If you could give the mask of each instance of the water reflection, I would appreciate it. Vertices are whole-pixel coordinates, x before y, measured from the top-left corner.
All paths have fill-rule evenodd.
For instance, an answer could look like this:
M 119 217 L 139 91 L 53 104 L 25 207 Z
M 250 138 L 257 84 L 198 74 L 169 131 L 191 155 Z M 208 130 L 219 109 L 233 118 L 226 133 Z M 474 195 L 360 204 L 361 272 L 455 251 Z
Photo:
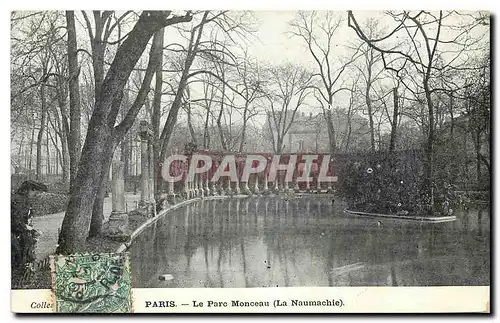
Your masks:
M 331 199 L 317 196 L 291 199 L 276 197 L 260 197 L 196 202 L 179 209 L 160 220 L 141 234 L 130 249 L 134 282 L 134 287 L 256 287 L 279 286 L 344 286 L 489 285 L 490 210 L 488 206 L 472 210 L 457 212 L 458 220 L 450 223 L 430 224 L 384 220 L 380 226 L 375 219 L 350 217 L 343 214 L 340 209 L 331 204 Z M 175 279 L 168 281 L 160 281 L 157 276 L 171 273 Z

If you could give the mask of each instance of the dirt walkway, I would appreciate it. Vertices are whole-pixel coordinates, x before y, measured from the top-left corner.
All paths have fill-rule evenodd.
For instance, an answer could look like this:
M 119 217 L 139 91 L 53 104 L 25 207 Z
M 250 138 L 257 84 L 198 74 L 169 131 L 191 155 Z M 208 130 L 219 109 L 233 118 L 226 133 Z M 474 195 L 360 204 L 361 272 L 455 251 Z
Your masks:
M 51 214 L 34 218 L 33 221 L 34 228 L 42 233 L 37 243 L 35 251 L 36 259 L 40 260 L 49 255 L 54 253 L 57 245 L 58 233 L 62 224 L 65 212 L 58 212 L 60 213 Z M 136 204 L 140 199 L 140 194 L 135 195 L 132 193 L 126 193 L 125 196 L 126 206 L 129 211 L 136 208 Z M 104 199 L 104 221 L 107 221 L 112 211 L 111 196 Z

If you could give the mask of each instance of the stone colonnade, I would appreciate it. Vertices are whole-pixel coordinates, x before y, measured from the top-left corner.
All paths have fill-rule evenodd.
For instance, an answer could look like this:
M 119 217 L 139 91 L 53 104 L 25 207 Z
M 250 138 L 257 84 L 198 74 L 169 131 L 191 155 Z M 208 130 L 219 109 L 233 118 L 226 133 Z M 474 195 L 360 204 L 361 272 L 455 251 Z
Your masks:
M 171 175 L 180 175 L 182 179 L 181 183 L 176 185 L 172 182 L 167 182 L 166 203 L 175 204 L 177 198 L 190 199 L 190 198 L 223 195 L 230 196 L 243 194 L 248 195 L 269 195 L 281 193 L 289 194 L 299 192 L 324 193 L 333 191 L 331 183 L 323 183 L 318 180 L 317 169 L 313 180 L 300 182 L 298 178 L 301 173 L 305 171 L 309 173 L 310 169 L 304 169 L 304 164 L 296 163 L 291 182 L 285 181 L 285 171 L 278 171 L 274 179 L 270 181 L 270 171 L 271 157 L 266 156 L 268 162 L 266 168 L 258 174 L 250 174 L 248 181 L 242 178 L 243 168 L 246 163 L 237 157 L 236 168 L 237 177 L 235 181 L 231 181 L 228 177 L 221 177 L 215 182 L 211 180 L 221 162 L 223 156 L 211 154 L 212 160 L 212 166 L 207 172 L 200 174 L 195 174 L 191 181 L 188 176 L 188 167 L 191 161 L 191 157 L 188 153 L 186 162 L 177 161 L 169 165 Z M 141 149 L 141 195 L 136 212 L 145 217 L 156 216 L 156 207 L 154 187 L 154 163 L 152 133 L 149 123 L 143 120 L 140 124 L 139 136 Z M 128 215 L 125 209 L 125 191 L 123 170 L 124 162 L 115 160 L 112 164 L 112 212 L 110 216 L 107 230 L 110 237 L 122 238 L 128 235 Z

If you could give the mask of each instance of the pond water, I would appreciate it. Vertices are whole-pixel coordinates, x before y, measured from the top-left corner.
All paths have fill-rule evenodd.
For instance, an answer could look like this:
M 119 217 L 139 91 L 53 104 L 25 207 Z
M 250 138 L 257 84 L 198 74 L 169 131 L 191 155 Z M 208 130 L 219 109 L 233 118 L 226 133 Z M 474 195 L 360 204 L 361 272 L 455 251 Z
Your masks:
M 131 255 L 133 286 L 141 288 L 150 287 L 258 287 L 311 286 L 429 286 L 456 285 L 490 285 L 490 209 L 487 205 L 468 210 L 456 212 L 457 218 L 454 222 L 431 224 L 384 219 L 378 224 L 379 219 L 356 217 L 344 214 L 342 205 L 333 205 L 329 196 L 307 196 L 288 200 L 282 197 L 252 197 L 240 199 L 206 200 L 195 202 L 171 212 L 141 233 L 129 249 Z M 165 274 L 168 280 L 158 279 Z

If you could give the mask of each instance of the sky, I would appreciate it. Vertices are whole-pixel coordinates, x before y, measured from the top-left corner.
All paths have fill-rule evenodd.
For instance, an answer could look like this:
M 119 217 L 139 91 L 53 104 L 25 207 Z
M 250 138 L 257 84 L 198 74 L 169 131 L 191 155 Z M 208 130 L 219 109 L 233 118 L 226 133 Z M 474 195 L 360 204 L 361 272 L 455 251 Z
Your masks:
M 318 68 L 311 55 L 304 41 L 298 37 L 292 36 L 289 32 L 293 29 L 288 23 L 296 17 L 298 11 L 282 10 L 275 11 L 255 11 L 254 15 L 257 21 L 256 31 L 250 39 L 248 43 L 248 54 L 253 57 L 258 61 L 266 64 L 277 65 L 284 63 L 292 63 L 306 67 L 313 72 L 316 72 Z M 339 44 L 346 44 L 353 39 L 353 31 L 347 27 L 347 21 L 345 21 L 339 29 L 336 38 L 335 42 Z M 252 121 L 259 127 L 264 125 L 266 119 L 264 114 L 255 117 Z M 312 108 L 309 106 L 302 106 L 299 111 L 309 114 L 309 112 L 318 113 L 320 112 L 319 108 Z M 336 48 L 335 50 L 341 55 L 348 53 L 342 49 Z M 306 102 L 310 104 L 314 104 L 314 98 L 311 96 Z M 341 93 L 337 97 L 342 101 L 346 101 L 342 98 L 346 96 Z M 337 13 L 346 17 L 346 11 L 339 11 Z
M 282 10 L 272 11 L 254 11 L 254 15 L 257 21 L 256 30 L 253 36 L 249 38 L 248 47 L 248 54 L 260 62 L 275 65 L 288 62 L 294 63 L 309 68 L 312 72 L 317 72 L 318 68 L 303 40 L 298 37 L 293 37 L 289 32 L 293 29 L 288 23 L 296 17 L 298 11 Z M 340 56 L 346 56 L 351 53 L 342 47 L 348 43 L 359 42 L 357 35 L 347 25 L 346 19 L 337 31 L 334 39 L 336 58 Z M 385 19 L 382 11 L 355 11 L 356 18 L 360 24 L 369 17 L 377 19 L 382 27 L 393 27 L 394 23 Z M 89 47 L 87 31 L 83 28 L 84 24 L 82 15 L 77 11 L 77 25 L 79 46 Z M 168 27 L 164 44 L 175 42 L 186 42 L 177 35 L 177 30 Z M 316 113 L 321 111 L 311 96 L 306 102 L 309 106 L 302 107 L 299 111 L 307 113 L 311 112 Z M 335 96 L 335 106 L 345 107 L 350 96 L 344 91 Z M 265 115 L 257 116 L 253 121 L 262 126 L 265 122 Z M 199 98 L 202 94 L 201 90 L 193 89 L 192 92 Z M 346 11 L 335 11 L 345 19 L 347 18 Z M 351 82 L 350 77 L 346 74 L 340 78 Z M 143 57 L 147 60 L 148 51 L 144 51 Z M 165 103 L 170 98 L 164 97 Z
M 256 33 L 256 40 L 250 46 L 250 51 L 254 56 L 266 61 L 276 64 L 286 61 L 293 62 L 310 62 L 309 54 L 301 41 L 295 37 L 291 37 L 285 33 L 291 30 L 287 23 L 295 18 L 296 11 L 262 11 L 254 13 L 261 24 Z

